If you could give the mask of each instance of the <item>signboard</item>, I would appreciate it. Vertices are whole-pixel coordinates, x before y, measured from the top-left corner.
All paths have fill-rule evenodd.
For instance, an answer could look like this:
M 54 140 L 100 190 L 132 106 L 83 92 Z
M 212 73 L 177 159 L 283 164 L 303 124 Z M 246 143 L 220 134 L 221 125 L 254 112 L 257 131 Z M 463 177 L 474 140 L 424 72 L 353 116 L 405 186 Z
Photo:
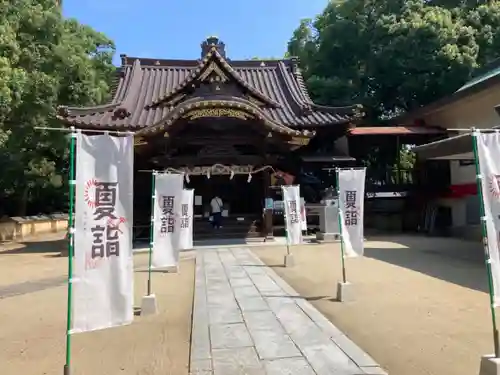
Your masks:
M 153 227 L 152 265 L 155 268 L 178 266 L 179 236 L 181 209 L 181 202 L 183 191 L 183 174 L 167 174 L 163 173 L 155 175 L 155 194 L 153 216 L 154 229 Z
M 297 184 L 290 186 L 282 186 L 284 205 L 285 222 L 287 233 L 288 245 L 302 244 L 302 224 L 300 208 L 301 207 L 300 196 L 300 188 Z
M 500 306 L 500 256 L 499 252 L 500 242 L 500 141 L 500 133 L 495 132 L 493 133 L 478 133 L 474 135 L 477 143 L 477 153 L 480 170 L 483 178 L 481 179 L 486 229 L 487 242 L 493 285 L 493 303 L 495 307 Z
M 185 250 L 193 248 L 193 213 L 194 189 L 183 189 L 181 196 L 181 210 L 179 228 L 179 250 Z
M 132 244 L 133 184 L 133 137 L 114 137 L 107 135 L 87 136 L 78 132 L 77 136 L 75 225 L 74 246 L 74 258 L 73 289 L 73 311 L 72 332 L 85 332 L 128 324 L 133 321 L 133 267 Z
M 353 257 L 358 256 L 362 256 L 364 252 L 364 226 L 363 222 L 364 212 L 364 197 L 366 169 L 340 169 L 338 172 L 339 198 L 339 212 L 341 224 L 341 234 L 344 246 L 345 255 Z

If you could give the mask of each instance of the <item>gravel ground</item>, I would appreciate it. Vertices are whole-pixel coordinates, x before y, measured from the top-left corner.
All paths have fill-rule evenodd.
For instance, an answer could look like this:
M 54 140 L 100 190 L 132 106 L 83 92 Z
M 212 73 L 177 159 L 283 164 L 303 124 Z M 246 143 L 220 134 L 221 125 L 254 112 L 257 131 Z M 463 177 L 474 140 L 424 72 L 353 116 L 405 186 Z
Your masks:
M 480 355 L 493 352 L 490 314 L 485 269 L 482 259 L 482 249 L 480 244 L 449 239 L 418 237 L 395 236 L 386 238 L 373 238 L 365 243 L 365 258 L 346 259 L 347 278 L 353 285 L 356 300 L 348 303 L 336 302 L 336 282 L 341 279 L 340 250 L 339 244 L 297 246 L 292 248 L 296 264 L 294 268 L 282 268 L 285 247 L 251 248 L 256 253 L 305 298 L 311 302 L 340 329 L 393 375 L 470 375 L 478 372 Z
M 59 256 L 61 250 L 64 245 L 63 237 L 64 239 L 65 232 L 61 232 L 31 238 L 21 242 L 14 242 L 0 243 L 0 289 L 4 286 L 42 279 L 48 279 L 60 276 L 65 275 L 67 271 L 67 257 L 63 257 Z
M 149 375 L 158 374 L 187 375 L 188 371 L 195 260 L 192 252 L 182 254 L 179 274 L 153 272 L 153 290 L 157 297 L 160 311 L 157 315 L 146 317 L 137 316 L 132 325 L 73 336 L 72 357 L 72 375 Z M 0 300 L 0 375 L 25 375 L 62 374 L 65 355 L 66 287 L 56 281 L 65 275 L 67 258 L 43 257 L 51 253 L 6 253 L 5 249 L 0 255 L 0 293 L 10 289 L 11 294 Z M 140 306 L 141 297 L 145 294 L 147 273 L 140 269 L 135 271 L 135 294 L 136 306 Z M 147 264 L 147 254 L 135 255 L 135 263 L 140 267 Z M 8 268 L 16 267 L 15 272 Z

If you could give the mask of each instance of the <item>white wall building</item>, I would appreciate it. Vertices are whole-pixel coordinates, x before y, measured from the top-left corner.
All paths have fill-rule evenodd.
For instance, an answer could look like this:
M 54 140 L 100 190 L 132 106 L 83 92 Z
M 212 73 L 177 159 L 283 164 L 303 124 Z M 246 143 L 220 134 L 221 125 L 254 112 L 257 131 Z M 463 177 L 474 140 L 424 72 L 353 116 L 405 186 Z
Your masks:
M 469 238 L 480 238 L 479 213 L 479 201 L 477 195 L 472 149 L 472 139 L 469 132 L 463 130 L 474 128 L 483 129 L 490 129 L 500 125 L 500 118 L 497 110 L 500 103 L 500 61 L 496 61 L 494 67 L 485 71 L 463 86 L 453 94 L 429 105 L 401 117 L 395 120 L 403 125 L 422 124 L 429 126 L 438 126 L 449 131 L 448 139 L 414 148 L 420 159 L 448 160 L 450 171 L 450 194 L 440 198 L 433 202 L 437 205 L 451 208 L 451 231 L 458 235 Z

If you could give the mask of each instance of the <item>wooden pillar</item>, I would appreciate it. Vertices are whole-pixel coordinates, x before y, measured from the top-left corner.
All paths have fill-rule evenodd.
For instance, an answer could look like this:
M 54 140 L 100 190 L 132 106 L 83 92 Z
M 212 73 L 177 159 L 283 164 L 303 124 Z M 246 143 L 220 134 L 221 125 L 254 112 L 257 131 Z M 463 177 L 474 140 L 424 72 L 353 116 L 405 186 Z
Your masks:
M 268 168 L 261 173 L 264 173 L 263 183 L 264 195 L 263 193 L 264 198 L 263 217 L 262 230 L 261 235 L 267 239 L 273 237 L 273 209 L 266 207 L 266 202 L 270 199 L 272 199 L 271 194 L 270 183 L 271 185 L 270 171 Z

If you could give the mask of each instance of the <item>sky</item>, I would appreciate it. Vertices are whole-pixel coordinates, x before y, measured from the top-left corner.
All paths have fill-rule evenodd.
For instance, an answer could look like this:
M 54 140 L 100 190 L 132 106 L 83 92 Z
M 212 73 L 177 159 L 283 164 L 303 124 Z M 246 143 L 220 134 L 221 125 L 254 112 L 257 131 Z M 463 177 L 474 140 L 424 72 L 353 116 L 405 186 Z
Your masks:
M 119 64 L 119 54 L 137 57 L 184 59 L 196 59 L 200 57 L 200 43 L 209 36 L 215 35 L 226 44 L 226 55 L 233 60 L 251 58 L 256 56 L 264 58 L 282 57 L 286 50 L 286 46 L 294 30 L 302 18 L 313 18 L 325 8 L 328 0 L 216 0 L 209 1 L 194 0 L 63 0 L 63 12 L 66 17 L 72 17 L 104 33 L 115 42 L 117 49 L 114 63 Z

